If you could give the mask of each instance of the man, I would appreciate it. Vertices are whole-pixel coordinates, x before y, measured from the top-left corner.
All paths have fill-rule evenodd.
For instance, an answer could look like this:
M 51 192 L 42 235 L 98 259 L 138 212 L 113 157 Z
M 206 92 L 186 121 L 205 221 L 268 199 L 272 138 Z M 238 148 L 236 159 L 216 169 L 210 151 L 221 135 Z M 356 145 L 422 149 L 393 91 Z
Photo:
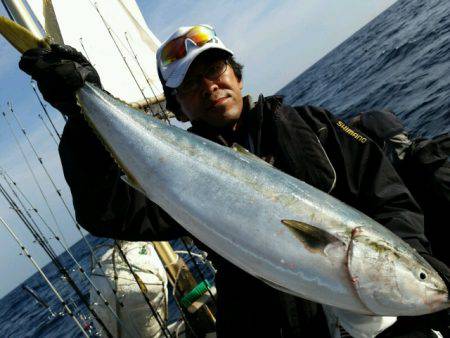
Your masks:
M 425 257 L 429 257 L 427 241 L 423 233 L 423 218 L 417 205 L 379 148 L 370 141 L 352 130 L 325 110 L 312 107 L 291 107 L 282 105 L 282 97 L 260 97 L 255 105 L 248 97 L 242 97 L 242 68 L 232 57 L 233 53 L 224 45 L 210 26 L 194 26 L 179 28 L 157 51 L 158 70 L 167 100 L 167 107 L 175 113 L 178 119 L 192 121 L 190 131 L 226 146 L 238 143 L 276 167 L 340 199 L 364 212 L 399 235 Z M 71 188 L 78 222 L 95 235 L 131 240 L 153 240 L 173 238 L 186 233 L 166 213 L 120 179 L 121 172 L 82 118 L 72 93 L 87 80 L 100 83 L 94 69 L 80 54 L 66 46 L 52 46 L 52 51 L 32 50 L 24 54 L 19 67 L 35 78 L 46 100 L 69 116 L 60 145 L 60 153 L 66 179 Z M 220 337 L 328 337 L 329 333 L 324 315 L 320 305 L 294 297 L 273 289 L 223 259 L 216 256 L 218 300 L 217 331 Z

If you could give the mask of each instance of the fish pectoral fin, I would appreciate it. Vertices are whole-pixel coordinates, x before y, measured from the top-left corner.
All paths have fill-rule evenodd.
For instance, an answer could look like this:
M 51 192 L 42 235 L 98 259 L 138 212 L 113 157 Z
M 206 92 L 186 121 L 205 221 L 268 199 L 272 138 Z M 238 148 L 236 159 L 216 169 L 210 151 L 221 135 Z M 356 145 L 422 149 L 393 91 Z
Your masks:
M 140 187 L 138 183 L 131 179 L 126 175 L 122 175 L 121 178 L 123 181 L 133 188 L 139 191 L 140 192 L 145 195 L 145 194 L 144 190 Z
M 294 220 L 282 220 L 281 222 L 287 226 L 294 234 L 304 245 L 307 250 L 314 252 L 321 253 L 325 254 L 325 249 L 328 245 L 338 243 L 344 244 L 341 240 L 332 234 L 315 226 L 300 221 Z

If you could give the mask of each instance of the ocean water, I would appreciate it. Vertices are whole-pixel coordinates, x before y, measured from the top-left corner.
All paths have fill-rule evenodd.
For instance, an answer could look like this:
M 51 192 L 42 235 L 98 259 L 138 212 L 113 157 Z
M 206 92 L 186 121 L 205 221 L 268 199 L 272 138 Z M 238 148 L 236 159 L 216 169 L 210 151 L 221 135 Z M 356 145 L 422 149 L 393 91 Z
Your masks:
M 450 82 L 448 78 L 450 71 L 450 2 L 446 0 L 400 0 L 391 7 L 279 91 L 289 104 L 306 104 L 322 106 L 344 118 L 368 109 L 390 109 L 397 113 L 410 131 L 417 135 L 433 136 L 450 130 Z M 49 313 L 38 304 L 20 286 L 0 300 L 0 337 L 82 337 L 72 320 L 66 316 L 49 318 Z M 70 291 L 53 266 L 49 264 L 43 269 L 62 293 L 64 298 L 70 301 L 82 314 L 86 312 L 79 299 Z M 35 274 L 23 283 L 34 289 L 51 307 L 55 312 L 61 312 L 61 307 L 39 275 Z M 90 265 L 90 254 L 84 243 L 78 242 L 73 247 L 73 251 L 83 267 L 87 269 Z M 88 283 L 80 278 L 78 273 L 72 272 L 73 277 L 84 292 L 88 294 Z M 111 241 L 88 236 L 88 240 L 95 246 Z M 73 265 L 66 255 L 62 255 L 62 260 L 67 268 L 73 270 Z M 177 313 L 173 302 L 170 307 L 174 319 Z
M 450 131 L 450 2 L 446 0 L 400 0 L 279 91 L 279 93 L 285 95 L 285 102 L 292 105 L 312 105 L 324 107 L 342 118 L 347 118 L 362 111 L 373 109 L 389 109 L 394 111 L 404 122 L 408 130 L 417 136 L 431 136 Z

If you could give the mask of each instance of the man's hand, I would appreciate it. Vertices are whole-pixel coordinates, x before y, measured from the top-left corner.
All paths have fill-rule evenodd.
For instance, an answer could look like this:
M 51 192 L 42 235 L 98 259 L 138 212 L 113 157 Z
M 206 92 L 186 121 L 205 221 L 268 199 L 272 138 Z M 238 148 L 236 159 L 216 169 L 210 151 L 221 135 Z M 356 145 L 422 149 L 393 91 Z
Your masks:
M 19 63 L 19 68 L 32 77 L 36 81 L 41 92 L 45 100 L 62 113 L 69 116 L 73 114 L 78 113 L 80 109 L 76 102 L 75 91 L 81 87 L 87 81 L 95 84 L 101 88 L 100 80 L 97 72 L 86 58 L 75 49 L 67 45 L 62 45 L 52 44 L 50 50 L 41 48 L 31 49 L 24 53 Z

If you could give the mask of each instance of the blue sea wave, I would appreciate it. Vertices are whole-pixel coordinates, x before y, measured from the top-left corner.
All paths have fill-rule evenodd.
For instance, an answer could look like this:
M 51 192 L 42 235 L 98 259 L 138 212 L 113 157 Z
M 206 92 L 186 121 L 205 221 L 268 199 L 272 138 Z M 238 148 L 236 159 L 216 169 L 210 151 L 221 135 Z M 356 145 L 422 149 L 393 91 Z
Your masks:
M 314 105 L 324 107 L 343 119 L 348 118 L 362 111 L 374 109 L 389 109 L 394 111 L 404 122 L 411 133 L 416 136 L 432 136 L 450 131 L 450 86 L 447 76 L 450 72 L 450 61 L 448 57 L 450 50 L 450 19 L 450 7 L 447 0 L 400 0 L 279 91 L 285 97 L 286 103 L 294 105 Z

